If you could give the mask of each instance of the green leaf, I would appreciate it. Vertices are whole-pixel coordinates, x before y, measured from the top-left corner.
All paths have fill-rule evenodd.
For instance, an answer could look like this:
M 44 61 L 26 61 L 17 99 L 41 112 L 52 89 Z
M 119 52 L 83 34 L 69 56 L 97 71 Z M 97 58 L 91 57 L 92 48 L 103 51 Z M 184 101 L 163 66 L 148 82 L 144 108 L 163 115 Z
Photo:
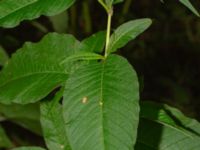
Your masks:
M 104 31 L 100 31 L 85 39 L 81 42 L 81 46 L 80 49 L 84 51 L 91 52 L 95 52 L 100 53 L 102 52 L 105 45 L 106 37 L 106 32 Z
M 145 102 L 141 104 L 140 122 L 138 132 L 137 144 L 136 145 L 135 150 L 155 150 L 153 149 L 160 150 L 199 150 L 200 144 L 200 123 L 193 119 L 189 118 L 185 116 L 178 110 L 167 105 L 159 105 L 152 102 Z
M 49 101 L 45 101 L 41 103 L 41 108 L 40 106 L 41 114 L 41 121 L 43 132 L 44 137 L 48 148 L 50 150 L 69 150 L 71 149 L 69 145 L 67 136 L 66 136 L 64 120 L 62 114 L 62 107 L 59 102 L 63 94 L 63 90 L 60 90 L 55 96 L 53 100 Z
M 25 104 L 35 102 L 43 98 L 48 95 L 51 91 L 65 82 L 72 67 L 73 66 L 69 64 L 65 64 L 59 65 L 63 60 L 72 55 L 78 50 L 79 42 L 75 38 L 70 35 L 60 35 L 55 33 L 51 33 L 44 37 L 41 42 L 34 44 L 30 43 L 26 43 L 23 47 L 14 54 L 6 66 L 0 74 L 0 102 L 8 104 L 12 102 L 16 103 Z
M 104 59 L 104 56 L 94 53 L 90 52 L 77 52 L 79 53 L 75 53 L 75 54 L 71 56 L 66 58 L 66 59 L 61 62 L 61 64 L 74 61 L 79 60 L 99 60 Z
M 46 150 L 40 147 L 20 147 L 18 148 L 11 149 L 14 150 Z
M 9 58 L 5 50 L 0 46 L 0 66 L 4 66 L 7 62 Z
M 126 45 L 129 41 L 134 39 L 143 32 L 151 25 L 152 21 L 149 19 L 139 19 L 131 21 L 130 21 L 118 27 L 115 31 L 111 36 L 110 41 L 108 47 L 108 53 L 110 53 L 114 52 L 118 49 Z
M 10 140 L 7 136 L 4 130 L 0 124 L 0 148 L 11 148 L 13 145 Z
M 114 55 L 110 55 L 107 59 L 101 62 L 96 62 L 83 66 L 71 75 L 67 82 L 64 94 L 63 107 L 64 118 L 68 137 L 73 150 L 114 150 L 118 149 L 123 150 L 131 150 L 136 140 L 139 115 L 139 108 L 138 104 L 139 96 L 139 88 L 137 76 L 131 65 L 122 57 Z
M 15 0 L 1 0 L 0 3 L 0 13 L 1 11 L 0 18 L 0 26 L 7 27 L 13 27 L 19 24 L 21 21 L 26 20 L 31 20 L 37 18 L 42 15 L 51 16 L 59 13 L 65 10 L 71 6 L 75 1 L 76 0 L 20 0 L 20 2 Z
M 37 134 L 41 135 L 41 129 L 39 117 L 40 117 L 39 108 L 39 106 L 36 102 L 35 104 L 21 105 L 16 104 L 8 105 L 0 104 L 0 114 L 2 114 L 6 119 L 23 127 Z
M 188 8 L 196 15 L 199 17 L 200 17 L 200 14 L 199 13 L 194 7 L 189 0 L 179 0 L 180 2 Z

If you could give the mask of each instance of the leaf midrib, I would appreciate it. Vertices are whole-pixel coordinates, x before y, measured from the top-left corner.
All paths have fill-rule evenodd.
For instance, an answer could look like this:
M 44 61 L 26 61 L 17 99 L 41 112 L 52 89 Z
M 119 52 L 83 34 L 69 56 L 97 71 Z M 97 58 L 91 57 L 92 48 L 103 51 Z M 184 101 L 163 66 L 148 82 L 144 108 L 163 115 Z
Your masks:
M 100 90 L 100 101 L 99 102 L 105 103 L 103 101 L 103 85 L 104 75 L 105 71 L 104 73 L 105 69 L 105 65 L 106 61 L 105 63 L 106 60 L 102 62 L 101 75 Z M 103 146 L 103 150 L 105 150 L 105 145 L 104 130 L 104 115 L 103 110 L 104 104 L 101 106 L 100 106 L 101 114 L 102 128 L 102 132 Z M 100 105 L 100 103 L 98 104 Z

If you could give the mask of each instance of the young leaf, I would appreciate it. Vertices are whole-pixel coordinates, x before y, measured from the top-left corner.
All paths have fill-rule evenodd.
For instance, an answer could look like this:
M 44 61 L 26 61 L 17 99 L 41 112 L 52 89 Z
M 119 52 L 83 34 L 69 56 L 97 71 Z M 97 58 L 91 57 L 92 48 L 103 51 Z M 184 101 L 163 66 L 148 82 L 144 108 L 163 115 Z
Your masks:
M 77 53 L 76 53 L 73 55 L 69 57 L 68 57 L 61 62 L 61 64 L 74 61 L 79 60 L 100 60 L 105 58 L 101 55 L 95 53 L 89 52 L 79 52 Z
M 4 66 L 7 62 L 9 58 L 5 50 L 0 46 L 0 66 Z
M 69 145 L 67 135 L 65 131 L 65 127 L 64 120 L 62 114 L 62 107 L 59 102 L 63 94 L 63 90 L 60 90 L 55 96 L 53 100 L 49 101 L 45 101 L 41 103 L 41 108 L 40 106 L 41 114 L 41 121 L 43 132 L 44 137 L 48 148 L 50 150 L 71 150 L 70 146 Z
M 69 65 L 71 64 L 66 65 L 64 64 L 60 65 L 61 62 L 68 57 L 76 53 L 79 42 L 75 38 L 70 35 L 60 35 L 55 33 L 51 33 L 44 37 L 41 42 L 35 44 L 27 43 L 19 50 L 12 57 L 9 62 L 0 74 L 0 102 L 8 104 L 12 102 L 23 104 L 32 103 L 30 102 L 35 102 L 43 98 L 47 95 L 54 89 L 58 86 L 62 84 L 66 81 L 68 77 L 68 73 L 73 65 Z
M 81 46 L 80 48 L 82 51 L 93 52 L 101 53 L 102 52 L 105 45 L 106 36 L 106 32 L 104 31 L 100 31 L 85 39 L 81 42 Z
M 118 149 L 123 150 L 131 150 L 136 140 L 137 129 L 139 116 L 139 107 L 138 103 L 139 97 L 139 87 L 136 73 L 128 62 L 124 58 L 114 55 L 110 55 L 107 59 L 101 62 L 96 62 L 83 66 L 78 70 L 72 74 L 67 82 L 65 92 L 64 91 L 63 109 L 65 124 L 67 133 L 72 150 L 114 150 Z
M 31 20 L 37 18 L 42 15 L 44 15 L 51 16 L 59 13 L 65 10 L 71 6 L 75 1 L 76 0 L 20 0 L 20 2 L 15 0 L 1 0 L 0 3 L 0 13 L 1 11 L 0 18 L 0 26 L 7 27 L 13 27 L 19 24 L 21 21 L 26 20 Z
M 118 49 L 126 45 L 129 41 L 134 39 L 143 32 L 151 25 L 152 21 L 149 19 L 139 19 L 131 21 L 130 21 L 118 27 L 115 31 L 111 36 L 110 41 L 108 47 L 108 53 L 110 53 L 114 52 Z
M 39 117 L 40 117 L 39 108 L 39 106 L 36 102 L 35 104 L 21 105 L 16 104 L 8 105 L 0 104 L 0 114 L 2 114 L 5 118 L 6 119 L 23 127 L 37 134 L 41 135 L 41 129 Z
M 180 2 L 188 8 L 195 14 L 200 17 L 200 14 L 199 13 L 194 7 L 189 0 L 179 0 Z
M 185 116 L 178 110 L 174 108 L 170 107 L 166 105 L 159 105 L 152 102 L 146 102 L 141 105 L 140 123 L 139 125 L 137 143 L 135 147 L 135 150 L 149 150 L 153 149 L 160 150 L 173 150 L 171 149 L 177 150 L 181 149 L 182 150 L 199 150 L 200 145 L 199 140 L 200 142 L 200 123 L 193 119 L 189 118 Z
M 0 149 L 3 148 L 11 148 L 13 145 L 10 140 L 7 136 L 4 130 L 0 124 Z
M 11 149 L 14 150 L 46 150 L 40 147 L 20 147 L 18 148 Z

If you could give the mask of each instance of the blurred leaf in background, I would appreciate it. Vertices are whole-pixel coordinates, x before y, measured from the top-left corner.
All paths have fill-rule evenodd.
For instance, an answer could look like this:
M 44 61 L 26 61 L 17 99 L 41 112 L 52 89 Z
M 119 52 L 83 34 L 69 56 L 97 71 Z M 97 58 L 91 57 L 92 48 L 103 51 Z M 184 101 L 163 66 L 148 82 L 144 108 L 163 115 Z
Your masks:
M 4 66 L 7 62 L 9 58 L 7 53 L 6 52 L 3 48 L 3 47 L 0 46 L 0 66 Z

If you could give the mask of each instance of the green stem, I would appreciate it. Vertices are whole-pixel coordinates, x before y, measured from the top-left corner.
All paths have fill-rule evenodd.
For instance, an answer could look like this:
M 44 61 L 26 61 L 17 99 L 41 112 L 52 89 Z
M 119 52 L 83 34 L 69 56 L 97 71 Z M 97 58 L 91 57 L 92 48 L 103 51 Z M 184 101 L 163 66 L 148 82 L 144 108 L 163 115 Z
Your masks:
M 111 25 L 111 21 L 113 13 L 113 9 L 111 9 L 108 13 L 107 27 L 106 41 L 105 53 L 105 57 L 109 56 L 108 55 L 108 48 L 110 40 Z

